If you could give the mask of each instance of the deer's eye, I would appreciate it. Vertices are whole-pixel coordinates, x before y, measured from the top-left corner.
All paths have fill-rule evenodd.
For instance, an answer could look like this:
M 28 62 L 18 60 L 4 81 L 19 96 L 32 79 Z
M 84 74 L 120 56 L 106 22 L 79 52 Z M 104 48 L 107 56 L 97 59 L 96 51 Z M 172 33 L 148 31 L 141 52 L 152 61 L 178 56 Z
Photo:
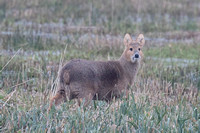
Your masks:
M 138 48 L 139 51 L 142 49 Z
M 130 48 L 130 52 L 131 51 L 134 49 Z

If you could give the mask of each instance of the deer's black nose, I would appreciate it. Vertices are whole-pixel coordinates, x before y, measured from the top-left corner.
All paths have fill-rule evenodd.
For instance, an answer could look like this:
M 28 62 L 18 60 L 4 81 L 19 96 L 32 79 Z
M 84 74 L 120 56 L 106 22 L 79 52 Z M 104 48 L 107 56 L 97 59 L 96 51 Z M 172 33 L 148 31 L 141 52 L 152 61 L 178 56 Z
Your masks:
M 139 54 L 135 54 L 135 58 L 139 58 Z

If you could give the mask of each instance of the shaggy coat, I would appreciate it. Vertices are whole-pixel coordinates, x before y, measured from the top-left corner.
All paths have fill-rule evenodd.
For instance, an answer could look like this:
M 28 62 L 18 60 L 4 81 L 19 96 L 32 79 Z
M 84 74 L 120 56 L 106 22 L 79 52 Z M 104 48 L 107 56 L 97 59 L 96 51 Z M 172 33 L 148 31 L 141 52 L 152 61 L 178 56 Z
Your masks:
M 122 96 L 123 92 L 127 92 L 128 87 L 132 85 L 139 68 L 141 59 L 143 55 L 141 49 L 145 42 L 144 37 L 141 33 L 134 42 L 130 35 L 126 33 L 124 40 L 125 49 L 121 57 L 116 61 L 92 61 L 80 59 L 75 59 L 70 61 L 64 65 L 60 72 L 59 77 L 59 84 L 57 94 L 51 99 L 50 104 L 50 109 L 54 101 L 56 105 L 63 101 L 74 99 L 85 99 L 85 104 L 88 104 L 92 100 L 104 100 L 108 102 L 112 100 L 114 96 L 116 98 Z

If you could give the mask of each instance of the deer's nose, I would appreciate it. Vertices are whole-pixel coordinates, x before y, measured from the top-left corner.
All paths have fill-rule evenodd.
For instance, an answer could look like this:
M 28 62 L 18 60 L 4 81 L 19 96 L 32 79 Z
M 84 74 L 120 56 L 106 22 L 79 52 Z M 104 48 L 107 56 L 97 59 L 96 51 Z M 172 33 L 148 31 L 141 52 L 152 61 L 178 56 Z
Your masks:
M 135 58 L 139 58 L 139 54 L 135 54 Z

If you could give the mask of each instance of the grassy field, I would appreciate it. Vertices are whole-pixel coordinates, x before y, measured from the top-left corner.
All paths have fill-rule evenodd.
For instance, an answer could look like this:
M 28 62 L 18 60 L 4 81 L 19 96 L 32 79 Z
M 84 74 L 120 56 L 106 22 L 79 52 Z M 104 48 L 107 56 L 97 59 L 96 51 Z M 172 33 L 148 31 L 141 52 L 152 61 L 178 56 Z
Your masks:
M 0 132 L 105 132 L 185 132 L 200 132 L 200 52 L 200 32 L 200 15 L 199 0 L 194 0 L 190 1 L 184 0 L 170 0 L 166 1 L 152 0 L 147 1 L 143 0 L 130 1 L 114 0 L 110 1 L 102 0 L 98 1 L 88 0 L 79 1 L 49 0 L 10 1 L 0 0 Z M 119 99 L 114 99 L 111 104 L 101 101 L 96 101 L 92 103 L 88 107 L 78 106 L 76 101 L 68 101 L 58 107 L 54 107 L 48 114 L 49 99 L 55 94 L 57 87 L 57 77 L 59 68 L 70 59 L 79 58 L 93 60 L 115 60 L 119 58 L 124 49 L 123 38 L 126 32 L 130 33 L 135 37 L 138 33 L 143 33 L 146 39 L 146 43 L 143 49 L 144 57 L 138 74 L 135 82 L 130 91 L 127 100 L 123 97 Z

